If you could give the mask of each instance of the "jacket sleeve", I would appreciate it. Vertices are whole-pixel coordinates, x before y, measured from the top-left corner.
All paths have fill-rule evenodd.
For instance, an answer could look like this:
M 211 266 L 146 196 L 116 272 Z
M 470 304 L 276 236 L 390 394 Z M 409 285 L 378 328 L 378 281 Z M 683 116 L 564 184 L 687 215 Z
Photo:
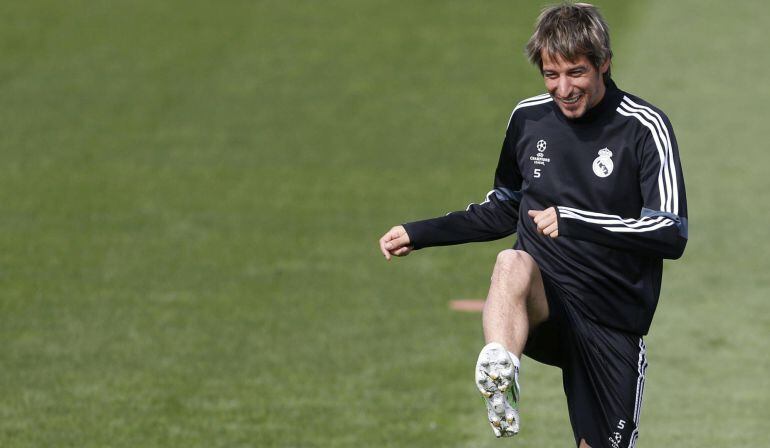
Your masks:
M 415 249 L 427 247 L 459 244 L 468 242 L 487 241 L 503 238 L 515 232 L 518 221 L 519 206 L 521 199 L 521 178 L 515 158 L 513 139 L 509 130 L 503 143 L 495 176 L 494 187 L 487 195 L 483 202 L 471 204 L 463 211 L 455 211 L 441 217 L 407 223 L 404 226 Z
M 638 105 L 634 110 L 618 110 L 623 114 L 638 119 L 647 130 L 641 139 L 639 177 L 643 206 L 638 217 L 624 217 L 563 206 L 557 206 L 559 236 L 593 242 L 617 249 L 631 251 L 656 258 L 676 259 L 682 256 L 688 237 L 687 207 L 684 182 L 676 140 L 670 124 L 665 116 L 645 106 Z

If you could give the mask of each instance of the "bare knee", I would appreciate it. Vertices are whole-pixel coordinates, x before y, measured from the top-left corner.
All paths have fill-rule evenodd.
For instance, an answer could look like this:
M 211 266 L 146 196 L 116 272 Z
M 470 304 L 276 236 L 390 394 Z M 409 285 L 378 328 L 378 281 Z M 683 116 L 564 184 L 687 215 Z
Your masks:
M 505 250 L 498 254 L 492 278 L 492 284 L 491 289 L 506 291 L 509 298 L 526 303 L 527 312 L 530 323 L 533 327 L 546 320 L 549 314 L 549 310 L 542 279 L 537 263 L 527 252 L 515 250 Z
M 493 279 L 497 276 L 501 276 L 510 279 L 513 277 L 524 278 L 530 278 L 537 265 L 534 260 L 528 253 L 519 250 L 507 249 L 498 254 L 494 268 Z

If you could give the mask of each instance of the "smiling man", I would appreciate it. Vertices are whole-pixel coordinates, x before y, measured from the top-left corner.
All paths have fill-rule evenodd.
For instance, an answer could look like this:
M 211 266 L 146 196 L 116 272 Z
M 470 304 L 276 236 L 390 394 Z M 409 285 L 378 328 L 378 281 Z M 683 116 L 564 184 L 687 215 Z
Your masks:
M 392 227 L 378 242 L 385 258 L 404 256 L 419 248 L 498 239 L 517 232 L 515 248 L 501 252 L 496 260 L 482 320 L 486 342 L 476 362 L 475 382 L 486 402 L 489 421 L 496 437 L 516 435 L 520 426 L 518 380 L 521 354 L 561 369 L 575 441 L 580 447 L 634 447 L 637 440 L 647 361 L 643 337 L 648 332 L 660 295 L 663 259 L 679 259 L 687 242 L 687 214 L 684 184 L 676 141 L 668 118 L 656 107 L 619 89 L 609 76 L 612 55 L 607 25 L 595 7 L 582 3 L 566 3 L 544 9 L 527 46 L 528 57 L 541 71 L 548 93 L 520 101 L 510 116 L 492 188 L 483 202 L 445 216 Z
M 546 53 L 541 55 L 541 64 L 547 90 L 566 118 L 573 119 L 579 118 L 600 102 L 607 90 L 601 75 L 609 70 L 610 59 L 608 59 L 599 67 L 594 67 L 585 55 L 578 55 L 575 61 L 566 60 L 559 54 L 551 55 Z

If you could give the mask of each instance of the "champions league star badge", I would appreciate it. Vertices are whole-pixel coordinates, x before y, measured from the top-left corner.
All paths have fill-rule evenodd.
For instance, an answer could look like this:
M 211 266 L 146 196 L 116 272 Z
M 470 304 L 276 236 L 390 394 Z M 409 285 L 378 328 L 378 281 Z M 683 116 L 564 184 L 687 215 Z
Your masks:
M 593 171 L 595 175 L 601 178 L 607 177 L 612 173 L 614 166 L 611 158 L 613 154 L 608 148 L 604 148 L 598 151 L 599 156 L 594 160 L 592 165 Z

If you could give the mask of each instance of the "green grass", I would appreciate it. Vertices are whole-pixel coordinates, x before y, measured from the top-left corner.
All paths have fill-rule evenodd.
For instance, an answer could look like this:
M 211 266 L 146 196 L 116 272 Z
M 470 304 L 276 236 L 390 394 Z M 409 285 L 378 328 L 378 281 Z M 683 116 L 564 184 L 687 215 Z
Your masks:
M 41 1 L 0 4 L 0 312 L 0 446 L 149 447 L 570 446 L 571 436 L 558 371 L 527 360 L 523 369 L 524 430 L 512 443 L 493 440 L 469 372 L 482 342 L 479 316 L 448 311 L 447 300 L 484 296 L 495 253 L 513 240 L 422 251 L 387 265 L 378 254 L 376 240 L 390 225 L 465 207 L 489 189 L 507 116 L 517 100 L 542 92 L 542 82 L 521 54 L 539 5 L 527 2 L 225 2 L 55 2 Z M 675 124 L 687 180 L 691 237 L 684 259 L 667 265 L 661 304 L 647 342 L 650 360 L 639 447 L 764 446 L 770 443 L 765 427 L 770 399 L 768 242 L 763 233 L 770 218 L 767 168 L 770 158 L 762 133 L 770 93 L 761 80 L 770 68 L 762 32 L 770 21 L 770 8 L 760 0 L 728 4 L 651 1 L 635 4 L 600 2 L 612 27 L 616 57 L 613 73 L 620 86 L 662 107 Z

